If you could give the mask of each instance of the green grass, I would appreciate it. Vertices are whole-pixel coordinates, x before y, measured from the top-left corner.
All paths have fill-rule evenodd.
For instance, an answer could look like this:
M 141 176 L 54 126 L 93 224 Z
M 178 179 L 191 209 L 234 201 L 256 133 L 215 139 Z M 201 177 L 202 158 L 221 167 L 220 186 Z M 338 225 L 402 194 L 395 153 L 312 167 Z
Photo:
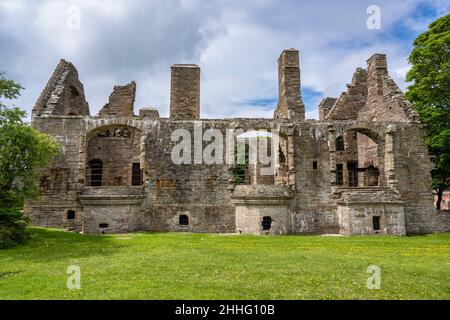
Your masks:
M 435 235 L 407 237 L 369 236 L 363 237 L 282 236 L 247 236 L 177 233 L 141 233 L 121 235 L 80 235 L 53 229 L 31 228 L 32 240 L 23 246 L 0 251 L 0 299 L 450 299 L 450 233 Z M 81 290 L 70 290 L 65 286 L 68 276 L 66 272 L 68 265 L 78 265 L 81 269 Z M 367 267 L 374 264 L 381 268 L 381 290 L 366 289 Z

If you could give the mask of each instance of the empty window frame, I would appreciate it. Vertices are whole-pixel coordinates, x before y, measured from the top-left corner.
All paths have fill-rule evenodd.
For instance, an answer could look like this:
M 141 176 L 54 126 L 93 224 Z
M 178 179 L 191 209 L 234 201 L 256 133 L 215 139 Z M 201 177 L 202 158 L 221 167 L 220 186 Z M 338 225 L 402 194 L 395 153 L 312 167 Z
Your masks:
M 313 161 L 313 168 L 314 170 L 318 169 L 318 165 L 317 161 Z
M 89 162 L 90 170 L 90 186 L 102 186 L 103 165 L 102 161 L 98 159 L 94 159 Z
M 185 226 L 189 225 L 189 217 L 186 215 L 180 215 L 179 218 L 179 225 L 181 225 Z
M 264 231 L 267 231 L 271 229 L 272 221 L 271 217 L 269 216 L 265 216 L 264 218 L 263 216 L 262 223 L 262 227 Z
M 369 186 L 378 186 L 379 176 L 379 170 L 373 166 L 369 166 L 367 169 L 366 178 L 366 185 Z
M 133 163 L 132 166 L 132 186 L 138 186 L 142 185 L 143 176 L 142 175 L 142 171 L 140 165 L 140 163 Z
M 345 145 L 344 138 L 341 136 L 340 136 L 336 138 L 335 143 L 336 151 L 345 151 Z
M 358 185 L 358 163 L 353 161 L 349 161 L 348 163 L 347 161 L 348 175 L 348 181 L 349 187 L 357 187 Z
M 380 229 L 380 216 L 373 216 L 372 218 L 373 230 L 375 231 L 379 231 Z
M 74 210 L 68 210 L 67 213 L 67 219 L 70 220 L 74 220 L 76 216 L 76 214 Z

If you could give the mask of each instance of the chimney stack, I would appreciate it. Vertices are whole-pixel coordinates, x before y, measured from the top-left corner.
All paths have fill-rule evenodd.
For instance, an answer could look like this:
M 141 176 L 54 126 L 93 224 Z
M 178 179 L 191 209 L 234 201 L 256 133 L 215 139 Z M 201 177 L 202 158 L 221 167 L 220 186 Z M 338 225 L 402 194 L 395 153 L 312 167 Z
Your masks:
M 177 120 L 186 120 L 199 119 L 200 115 L 200 69 L 197 65 L 191 64 L 176 64 L 171 66 L 171 84 L 170 107 L 170 118 Z
M 367 97 L 367 101 L 369 105 L 375 105 L 379 98 L 383 97 L 383 85 L 385 78 L 388 74 L 387 65 L 387 59 L 385 54 L 373 54 L 367 61 L 367 84 L 368 88 Z
M 279 99 L 277 108 L 274 115 L 274 119 L 288 119 L 292 121 L 301 121 L 305 120 L 305 108 L 301 97 L 300 88 L 300 78 L 299 55 L 299 51 L 295 49 L 288 49 L 283 51 L 278 60 L 278 71 L 279 93 Z

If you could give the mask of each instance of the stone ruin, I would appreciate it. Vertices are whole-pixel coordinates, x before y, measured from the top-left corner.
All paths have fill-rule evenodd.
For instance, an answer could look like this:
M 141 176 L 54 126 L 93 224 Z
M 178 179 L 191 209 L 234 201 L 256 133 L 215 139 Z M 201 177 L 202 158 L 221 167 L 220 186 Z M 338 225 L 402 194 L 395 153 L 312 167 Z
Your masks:
M 34 225 L 61 228 L 87 233 L 120 233 L 138 231 L 177 231 L 266 234 L 328 234 L 359 235 L 382 234 L 399 235 L 450 231 L 450 215 L 434 210 L 430 176 L 431 162 L 423 141 L 424 129 L 416 114 L 388 73 L 386 55 L 375 54 L 367 60 L 367 69 L 357 68 L 346 91 L 337 98 L 325 97 L 319 105 L 320 120 L 306 120 L 301 93 L 299 53 L 296 49 L 283 50 L 278 62 L 279 101 L 272 119 L 200 119 L 200 68 L 195 65 L 172 65 L 171 73 L 170 118 L 161 118 L 155 108 L 141 108 L 138 115 L 134 114 L 136 82 L 115 87 L 107 103 L 96 116 L 91 116 L 77 71 L 71 63 L 61 60 L 34 107 L 32 114 L 33 127 L 56 138 L 61 146 L 61 153 L 51 166 L 41 169 L 39 187 L 42 195 L 38 200 L 27 203 L 25 211 Z M 277 164 L 269 175 L 260 175 L 259 164 L 199 163 L 175 164 L 171 158 L 171 151 L 178 142 L 171 139 L 174 130 L 183 129 L 194 135 L 197 126 L 204 132 L 210 130 L 240 132 L 255 130 L 276 131 L 279 136 L 279 151 L 275 156 Z M 237 143 L 237 135 L 233 135 L 232 144 Z

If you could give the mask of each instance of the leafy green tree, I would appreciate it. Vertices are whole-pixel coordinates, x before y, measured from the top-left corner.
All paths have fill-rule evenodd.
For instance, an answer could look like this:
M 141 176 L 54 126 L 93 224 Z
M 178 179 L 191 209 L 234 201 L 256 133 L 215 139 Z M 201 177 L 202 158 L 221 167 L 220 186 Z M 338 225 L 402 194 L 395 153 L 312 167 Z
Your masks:
M 26 200 L 35 198 L 39 195 L 37 183 L 38 177 L 38 169 L 50 163 L 57 152 L 58 147 L 55 141 L 46 135 L 35 130 L 23 120 L 27 114 L 18 108 L 8 108 L 4 103 L 4 99 L 14 99 L 19 96 L 23 86 L 5 78 L 4 74 L 0 73 L 0 247 L 6 247 L 18 244 L 26 240 L 27 236 L 26 230 L 27 220 L 23 215 L 23 207 Z
M 434 163 L 434 167 L 431 173 L 433 179 L 432 186 L 438 196 L 436 208 L 440 209 L 443 192 L 450 188 L 450 14 L 438 19 L 430 24 L 428 30 L 417 37 L 414 42 L 414 47 L 409 57 L 409 61 L 412 66 L 407 75 L 407 81 L 413 82 L 408 88 L 406 96 L 420 116 L 422 122 L 426 124 L 426 143 Z

